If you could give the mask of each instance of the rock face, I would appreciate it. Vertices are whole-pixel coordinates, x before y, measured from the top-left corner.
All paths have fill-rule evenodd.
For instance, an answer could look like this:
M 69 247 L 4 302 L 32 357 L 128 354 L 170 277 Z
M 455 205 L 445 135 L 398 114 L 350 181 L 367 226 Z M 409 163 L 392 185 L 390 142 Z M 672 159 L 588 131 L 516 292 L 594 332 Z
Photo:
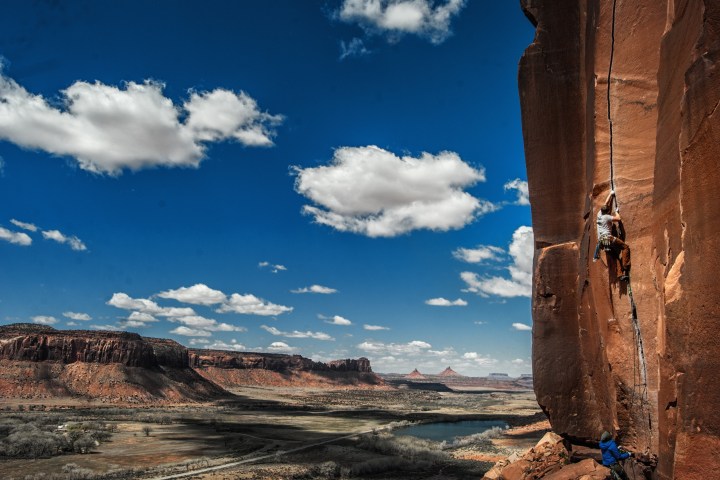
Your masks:
M 336 360 L 327 363 L 317 362 L 299 355 L 241 352 L 195 349 L 189 349 L 189 363 L 192 368 L 213 367 L 228 369 L 261 369 L 279 372 L 298 371 L 327 371 L 373 373 L 368 358 Z
M 383 386 L 382 380 L 373 373 L 368 358 L 338 360 L 325 363 L 294 355 L 252 353 L 206 350 L 190 350 L 170 339 L 146 338 L 134 333 L 74 330 L 57 330 L 51 327 L 28 324 L 14 324 L 0 327 L 0 397 L 19 397 L 23 398 L 73 396 L 80 395 L 113 402 L 118 401 L 141 403 L 151 401 L 202 401 L 230 395 L 225 389 L 248 385 L 352 387 Z
M 24 323 L 0 327 L 0 359 L 20 361 L 53 361 L 68 364 L 77 362 L 111 364 L 118 363 L 128 366 L 150 368 L 157 367 L 159 363 L 151 344 L 136 333 L 92 331 L 58 331 L 50 327 L 29 326 Z M 179 344 L 172 342 L 177 347 L 182 348 Z
M 452 368 L 448 367 L 447 368 L 438 374 L 438 376 L 447 377 L 459 377 L 463 375 L 461 375 L 453 370 Z
M 720 468 L 720 375 L 720 337 L 715 333 L 720 309 L 720 199 L 720 113 L 716 112 L 720 99 L 720 2 L 711 0 L 521 0 L 524 12 L 537 27 L 536 37 L 520 61 L 519 81 L 526 157 L 536 251 L 533 296 L 533 345 L 534 383 L 539 402 L 557 432 L 574 439 L 596 442 L 602 430 L 618 431 L 622 443 L 637 451 L 658 455 L 657 478 L 701 479 Z M 612 186 L 616 189 L 626 240 L 632 249 L 632 290 L 637 312 L 633 315 L 627 285 L 617 280 L 616 259 L 603 253 L 599 262 L 592 261 L 596 240 L 594 217 Z

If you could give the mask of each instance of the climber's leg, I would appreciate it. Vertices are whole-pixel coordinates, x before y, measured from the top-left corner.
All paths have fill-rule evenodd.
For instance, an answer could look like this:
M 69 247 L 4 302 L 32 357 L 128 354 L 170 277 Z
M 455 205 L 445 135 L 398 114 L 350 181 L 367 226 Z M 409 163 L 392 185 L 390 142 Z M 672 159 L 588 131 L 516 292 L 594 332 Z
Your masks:
M 623 273 L 628 274 L 631 266 L 631 257 L 630 248 L 624 241 L 617 237 L 613 237 L 613 245 L 620 249 L 620 260 L 623 272 Z

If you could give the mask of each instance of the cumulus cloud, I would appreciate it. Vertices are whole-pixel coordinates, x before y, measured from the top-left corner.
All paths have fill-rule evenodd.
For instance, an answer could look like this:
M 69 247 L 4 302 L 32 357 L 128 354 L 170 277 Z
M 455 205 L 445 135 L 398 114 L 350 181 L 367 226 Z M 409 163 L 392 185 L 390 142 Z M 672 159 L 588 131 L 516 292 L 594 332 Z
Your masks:
M 38 228 L 37 226 L 31 223 L 22 222 L 15 219 L 11 219 L 10 222 L 18 227 L 29 231 L 35 232 L 39 229 Z
M 57 323 L 58 321 L 55 317 L 51 316 L 40 315 L 31 317 L 32 322 L 36 324 L 47 325 L 52 325 Z
M 515 190 L 517 195 L 517 199 L 515 203 L 518 205 L 530 205 L 529 196 L 528 183 L 518 178 L 507 182 L 504 186 L 505 191 L 511 190 Z
M 140 298 L 140 299 L 133 298 L 122 292 L 116 292 L 106 304 L 122 309 L 131 310 L 150 315 L 166 317 L 182 317 L 195 315 L 195 311 L 191 308 L 187 307 L 161 307 L 152 300 Z
M 293 307 L 288 307 L 267 302 L 251 294 L 239 294 L 235 293 L 230 296 L 227 302 L 222 305 L 215 311 L 219 313 L 229 313 L 250 314 L 262 316 L 274 316 L 293 311 Z
M 318 340 L 330 341 L 334 341 L 335 339 L 329 335 L 323 332 L 319 332 L 305 331 L 305 332 L 294 330 L 296 331 L 289 332 L 281 331 L 274 327 L 263 325 L 260 327 L 265 330 L 271 334 L 275 336 L 283 336 L 289 338 L 310 338 Z
M 390 41 L 396 41 L 405 34 L 413 34 L 429 40 L 434 44 L 440 44 L 451 35 L 450 24 L 453 17 L 457 16 L 466 4 L 465 0 L 434 1 L 430 0 L 344 0 L 337 13 L 337 17 L 342 21 L 359 25 L 369 34 L 379 34 L 386 35 Z
M 335 325 L 346 326 L 353 325 L 351 321 L 341 316 L 337 315 L 336 315 L 332 317 L 326 317 L 320 316 L 320 318 L 324 319 L 326 323 L 332 324 Z
M 305 287 L 293 290 L 291 290 L 291 293 L 301 294 L 304 293 L 329 294 L 337 293 L 337 290 L 332 288 L 319 285 L 312 285 L 309 287 Z
M 295 348 L 291 346 L 284 342 L 272 342 L 268 348 L 266 349 L 272 352 L 292 352 L 296 350 Z
M 287 267 L 284 265 L 275 265 L 269 262 L 261 262 L 259 263 L 258 264 L 258 268 L 268 268 L 273 273 L 283 272 L 287 270 Z
M 173 290 L 168 290 L 157 294 L 158 298 L 173 299 L 185 303 L 207 306 L 225 302 L 227 296 L 221 291 L 212 289 L 204 284 L 196 284 L 190 287 L 183 287 Z
M 183 326 L 179 326 L 169 332 L 178 335 L 196 337 L 206 337 L 211 336 L 211 333 L 205 330 L 200 329 L 196 329 Z
M 378 325 L 374 325 L 364 324 L 363 329 L 370 331 L 390 330 L 390 328 L 388 327 Z
M 81 321 L 89 321 L 93 318 L 88 314 L 86 313 L 74 312 L 69 311 L 67 312 L 63 312 L 63 316 L 72 320 Z
M 425 301 L 426 305 L 447 307 L 452 306 L 466 306 L 469 304 L 464 300 L 459 298 L 453 301 L 440 297 L 436 298 L 432 298 Z
M 211 344 L 209 340 L 205 338 L 191 338 L 188 342 L 190 346 L 202 345 L 206 345 Z
M 269 327 L 266 325 L 262 325 L 259 327 L 273 335 L 290 338 L 313 338 L 316 340 L 327 340 L 334 341 L 335 339 L 326 333 L 322 332 L 303 332 L 296 330 L 289 332 L 284 332 L 274 327 Z
M 7 229 L 3 227 L 0 227 L 0 239 L 8 242 L 14 244 L 24 246 L 28 246 L 32 244 L 32 240 L 30 236 L 23 232 L 15 232 Z
M 459 248 L 453 251 L 453 256 L 457 259 L 469 263 L 481 264 L 485 261 L 494 261 L 499 260 L 504 256 L 505 252 L 502 248 L 494 246 L 478 245 L 475 249 Z
M 124 329 L 122 325 L 112 325 L 106 324 L 104 325 L 91 325 L 90 328 L 95 330 L 106 331 L 123 331 Z
M 415 340 L 407 343 L 388 343 L 369 341 L 363 342 L 357 345 L 357 348 L 366 352 L 376 354 L 386 354 L 398 356 L 399 355 L 427 353 L 432 347 L 432 345 L 423 341 Z
M 61 92 L 62 107 L 58 108 L 42 96 L 31 93 L 12 79 L 4 75 L 0 68 L 0 138 L 25 148 L 42 150 L 55 155 L 74 157 L 81 168 L 94 173 L 116 175 L 125 169 L 136 170 L 154 167 L 198 167 L 205 155 L 206 143 L 227 140 L 236 141 L 246 146 L 270 146 L 275 133 L 274 129 L 282 120 L 282 116 L 268 114 L 260 110 L 255 100 L 243 92 L 237 93 L 220 88 L 209 92 L 192 92 L 189 99 L 179 106 L 163 94 L 164 84 L 148 80 L 143 83 L 129 82 L 120 87 L 94 82 L 77 81 Z
M 340 44 L 341 53 L 339 59 L 341 61 L 349 57 L 354 57 L 367 55 L 371 53 L 369 49 L 365 45 L 362 39 L 358 38 L 352 38 L 349 42 L 341 41 Z
M 218 340 L 211 344 L 210 342 L 204 339 L 198 339 L 196 338 L 189 341 L 190 345 L 203 344 L 207 344 L 204 348 L 208 349 L 221 350 L 225 350 L 246 351 L 247 349 L 244 345 L 236 342 L 228 343 Z
M 221 331 L 228 332 L 232 331 L 241 332 L 247 331 L 247 329 L 243 327 L 231 325 L 226 323 L 220 323 L 215 320 L 197 315 L 189 315 L 187 316 L 181 316 L 169 318 L 170 321 L 180 323 L 186 326 L 201 329 L 212 332 L 215 331 Z
M 526 324 L 520 323 L 513 323 L 512 326 L 515 329 L 521 331 L 531 331 L 532 329 L 532 327 Z
M 88 250 L 86 246 L 78 237 L 74 236 L 67 236 L 57 230 L 49 230 L 47 231 L 42 231 L 43 238 L 52 240 L 62 244 L 69 244 L 72 249 L 78 251 L 83 251 Z M 0 111 L 2 105 L 0 102 Z
M 442 152 L 437 155 L 424 153 L 418 157 L 401 157 L 375 146 L 361 147 L 345 147 L 337 149 L 330 165 L 311 168 L 296 168 L 295 190 L 315 203 L 303 206 L 303 213 L 313 216 L 316 222 L 336 229 L 374 237 L 392 237 L 418 229 L 441 231 L 462 228 L 479 216 L 496 209 L 495 205 L 490 202 L 478 199 L 463 190 L 485 179 L 484 169 L 476 169 L 465 163 L 455 152 Z
M 472 272 L 462 272 L 460 276 L 466 284 L 466 291 L 477 293 L 483 296 L 518 297 L 522 296 L 530 297 L 532 288 L 532 266 L 534 251 L 533 228 L 526 226 L 520 226 L 513 234 L 513 238 L 508 251 L 513 261 L 507 268 L 511 278 L 498 276 L 482 277 Z
M 488 355 L 482 355 L 475 352 L 467 352 L 463 355 L 463 359 L 470 360 L 478 365 L 485 366 L 491 366 L 497 364 L 498 360 L 493 358 Z

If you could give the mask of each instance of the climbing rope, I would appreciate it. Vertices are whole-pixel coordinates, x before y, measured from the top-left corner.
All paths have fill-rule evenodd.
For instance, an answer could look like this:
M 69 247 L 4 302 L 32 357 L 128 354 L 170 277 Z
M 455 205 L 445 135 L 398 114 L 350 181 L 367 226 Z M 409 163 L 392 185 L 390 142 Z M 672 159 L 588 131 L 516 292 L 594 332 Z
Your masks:
M 628 271 L 627 294 L 629 299 L 632 317 L 633 339 L 635 346 L 633 354 L 633 388 L 630 407 L 632 409 L 638 396 L 640 401 L 643 412 L 647 409 L 648 421 L 648 448 L 652 441 L 652 421 L 649 406 L 647 384 L 647 369 L 642 338 L 637 313 L 637 308 L 632 294 L 631 281 Z M 607 80 L 607 114 L 609 129 L 609 153 L 610 183 L 611 191 L 615 191 L 614 172 L 614 148 L 613 125 L 611 105 L 611 83 L 615 44 L 615 31 L 617 0 L 613 0 L 612 7 L 611 36 L 611 46 Z M 620 212 L 618 197 L 614 194 L 615 210 Z M 623 229 L 619 223 L 618 228 Z M 622 230 L 618 233 L 622 235 Z

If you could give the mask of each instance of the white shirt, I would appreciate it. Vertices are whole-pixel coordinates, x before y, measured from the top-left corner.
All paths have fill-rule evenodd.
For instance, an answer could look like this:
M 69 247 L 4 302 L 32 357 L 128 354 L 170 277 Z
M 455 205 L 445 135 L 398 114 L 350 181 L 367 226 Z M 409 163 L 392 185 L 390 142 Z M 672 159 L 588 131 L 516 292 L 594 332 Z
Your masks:
M 597 215 L 597 232 L 598 240 L 604 236 L 612 235 L 612 228 L 613 216 L 608 214 L 602 214 L 602 211 L 599 211 Z

